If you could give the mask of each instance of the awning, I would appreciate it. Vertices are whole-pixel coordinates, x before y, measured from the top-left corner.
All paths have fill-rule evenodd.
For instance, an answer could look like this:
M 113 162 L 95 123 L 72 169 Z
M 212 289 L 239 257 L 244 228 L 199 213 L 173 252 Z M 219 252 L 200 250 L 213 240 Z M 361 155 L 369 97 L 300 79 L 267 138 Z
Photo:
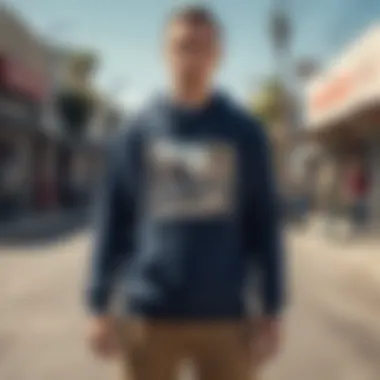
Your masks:
M 369 108 L 375 104 L 380 104 L 380 25 L 374 25 L 361 37 L 352 43 L 346 51 L 334 61 L 330 68 L 313 79 L 306 88 L 306 117 L 305 124 L 309 130 L 318 130 L 335 125 L 368 107 Z

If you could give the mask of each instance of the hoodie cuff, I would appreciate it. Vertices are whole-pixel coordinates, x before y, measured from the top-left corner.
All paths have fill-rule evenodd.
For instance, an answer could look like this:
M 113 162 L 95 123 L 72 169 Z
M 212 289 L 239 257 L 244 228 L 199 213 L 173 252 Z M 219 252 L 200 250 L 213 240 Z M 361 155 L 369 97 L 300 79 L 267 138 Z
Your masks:
M 93 314 L 98 314 L 98 315 L 107 313 L 108 312 L 109 300 L 109 294 L 108 289 L 98 288 L 93 288 L 88 290 L 87 295 L 87 305 L 89 309 L 89 311 Z

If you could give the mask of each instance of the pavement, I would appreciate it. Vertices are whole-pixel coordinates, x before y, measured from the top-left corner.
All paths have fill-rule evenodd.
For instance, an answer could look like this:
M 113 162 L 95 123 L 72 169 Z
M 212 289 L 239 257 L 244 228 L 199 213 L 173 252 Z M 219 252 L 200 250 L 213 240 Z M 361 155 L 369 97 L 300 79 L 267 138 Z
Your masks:
M 0 225 L 0 245 L 30 246 L 32 244 L 38 244 L 49 243 L 59 238 L 63 238 L 84 227 L 88 221 L 88 216 L 89 212 L 88 207 L 73 208 L 75 209 L 59 210 L 50 212 L 26 215 L 8 222 L 2 222 Z
M 334 267 L 337 266 L 342 269 L 335 276 L 340 277 L 342 282 L 346 281 L 344 288 L 348 290 L 360 298 L 375 294 L 374 290 L 379 289 L 379 293 L 374 296 L 380 296 L 380 242 L 379 235 L 367 234 L 356 236 L 351 236 L 346 232 L 336 237 L 328 237 L 318 229 L 313 228 L 309 228 L 302 234 L 296 234 L 300 240 L 307 240 L 308 244 L 319 248 L 320 254 L 326 256 L 334 262 Z
M 379 267 L 380 259 L 375 253 L 376 248 L 373 242 L 370 249 L 364 242 L 345 245 L 328 242 L 321 235 L 308 231 L 290 231 L 287 236 L 289 249 L 288 306 L 284 320 L 284 337 L 283 348 L 278 358 L 264 369 L 261 375 L 262 380 L 379 380 L 380 366 L 380 320 L 380 291 L 377 275 L 369 275 L 376 262 Z M 85 344 L 85 314 L 82 307 L 83 281 L 91 240 L 88 234 L 80 233 L 44 247 L 33 246 L 28 248 L 12 247 L 0 247 L 0 380 L 71 380 L 117 378 L 117 364 L 96 360 L 88 351 Z M 181 379 L 189 378 L 184 374 Z

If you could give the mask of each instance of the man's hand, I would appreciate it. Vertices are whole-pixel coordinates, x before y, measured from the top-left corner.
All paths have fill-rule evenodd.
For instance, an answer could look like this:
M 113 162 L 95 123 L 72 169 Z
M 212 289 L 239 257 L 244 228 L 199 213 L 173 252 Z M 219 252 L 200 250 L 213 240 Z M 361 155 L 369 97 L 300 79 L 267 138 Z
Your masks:
M 264 363 L 273 358 L 278 354 L 280 348 L 281 338 L 282 333 L 281 330 L 281 322 L 278 318 L 272 317 L 265 316 L 256 318 L 254 321 L 253 324 L 253 336 L 252 345 L 254 360 L 258 365 L 264 364 Z
M 114 356 L 118 351 L 118 343 L 117 339 L 115 321 L 112 317 L 108 316 L 96 316 L 90 318 L 88 333 L 88 339 L 90 347 L 94 353 L 102 357 L 107 358 Z

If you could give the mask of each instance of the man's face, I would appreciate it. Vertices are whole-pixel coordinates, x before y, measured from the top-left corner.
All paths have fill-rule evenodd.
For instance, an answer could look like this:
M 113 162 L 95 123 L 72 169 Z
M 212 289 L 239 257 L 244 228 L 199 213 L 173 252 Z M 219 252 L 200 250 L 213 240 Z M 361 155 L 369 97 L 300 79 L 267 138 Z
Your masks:
M 171 75 L 175 82 L 189 87 L 196 86 L 203 86 L 208 85 L 211 81 L 219 59 L 219 43 L 217 40 L 215 32 L 212 27 L 206 24 L 194 24 L 184 21 L 174 21 L 169 27 L 167 36 L 166 47 L 167 58 Z

